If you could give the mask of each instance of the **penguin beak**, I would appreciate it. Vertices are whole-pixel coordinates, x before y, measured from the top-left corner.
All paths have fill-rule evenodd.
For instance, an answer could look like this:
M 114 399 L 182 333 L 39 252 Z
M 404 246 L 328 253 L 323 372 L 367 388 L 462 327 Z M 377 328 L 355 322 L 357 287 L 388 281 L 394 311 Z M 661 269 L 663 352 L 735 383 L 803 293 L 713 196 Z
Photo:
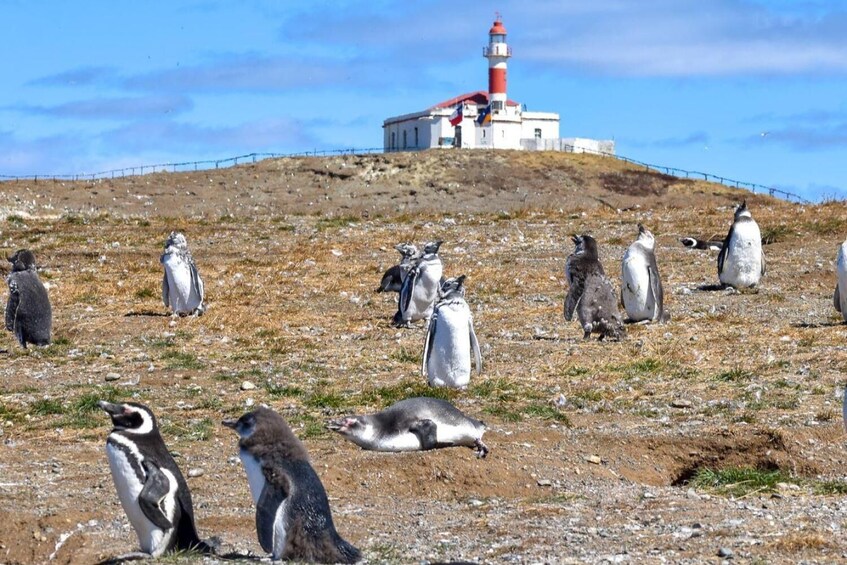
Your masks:
M 106 412 L 111 416 L 115 416 L 120 415 L 123 411 L 122 405 L 118 404 L 111 403 L 104 401 L 99 401 L 98 404 L 99 407 Z
M 225 426 L 230 428 L 234 430 L 236 429 L 238 424 L 238 420 L 234 419 L 226 419 L 228 420 L 224 420 L 220 423 Z
M 578 245 L 582 239 L 579 235 L 573 234 L 570 235 L 572 242 L 576 245 Z
M 332 431 L 338 432 L 342 430 L 345 426 L 344 421 L 335 420 L 331 420 L 326 423 L 326 428 Z

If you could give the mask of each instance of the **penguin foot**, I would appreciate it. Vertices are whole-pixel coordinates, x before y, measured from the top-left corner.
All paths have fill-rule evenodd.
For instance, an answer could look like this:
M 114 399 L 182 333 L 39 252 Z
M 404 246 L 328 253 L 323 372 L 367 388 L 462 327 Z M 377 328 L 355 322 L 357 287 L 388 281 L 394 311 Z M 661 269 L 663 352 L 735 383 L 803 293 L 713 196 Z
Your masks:
M 128 561 L 134 561 L 152 558 L 152 555 L 144 552 L 133 552 L 119 555 L 99 562 L 99 565 L 116 565 Z
M 481 459 L 486 457 L 490 449 L 483 443 L 481 439 L 477 439 L 475 442 L 475 453 L 476 457 Z

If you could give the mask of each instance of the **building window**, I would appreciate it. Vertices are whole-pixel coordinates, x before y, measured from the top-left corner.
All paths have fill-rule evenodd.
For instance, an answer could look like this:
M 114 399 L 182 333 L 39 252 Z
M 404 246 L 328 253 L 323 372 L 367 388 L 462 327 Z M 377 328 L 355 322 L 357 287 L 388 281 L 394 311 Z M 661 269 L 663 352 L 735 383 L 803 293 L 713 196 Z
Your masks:
M 492 101 L 491 106 L 492 110 L 497 111 L 502 111 L 504 108 L 504 102 L 502 101 Z
M 396 145 L 396 134 L 395 132 L 391 132 L 391 138 L 390 145 L 390 149 L 395 149 Z
M 418 127 L 416 127 L 414 128 L 415 144 L 415 148 L 419 147 L 419 136 Z
M 502 130 L 501 131 L 501 138 L 505 138 L 505 129 L 504 129 Z
M 535 128 L 534 131 L 534 135 L 535 139 L 541 139 L 542 137 L 542 132 L 541 128 Z
M 482 129 L 482 138 L 485 139 L 486 135 L 486 130 L 484 129 Z
M 403 132 L 403 146 L 402 144 L 403 149 L 406 149 L 407 145 L 407 132 L 405 129 Z

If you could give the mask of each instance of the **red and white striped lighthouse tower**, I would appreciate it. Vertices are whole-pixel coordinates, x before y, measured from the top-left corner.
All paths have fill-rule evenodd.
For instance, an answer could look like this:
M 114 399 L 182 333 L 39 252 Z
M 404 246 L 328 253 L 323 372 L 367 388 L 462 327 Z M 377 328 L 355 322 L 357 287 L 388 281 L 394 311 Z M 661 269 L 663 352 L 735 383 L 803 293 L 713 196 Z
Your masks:
M 506 108 L 507 94 L 507 61 L 511 54 L 511 49 L 506 43 L 506 30 L 498 13 L 489 33 L 489 45 L 483 48 L 483 56 L 489 60 L 489 100 L 492 114 L 501 112 Z

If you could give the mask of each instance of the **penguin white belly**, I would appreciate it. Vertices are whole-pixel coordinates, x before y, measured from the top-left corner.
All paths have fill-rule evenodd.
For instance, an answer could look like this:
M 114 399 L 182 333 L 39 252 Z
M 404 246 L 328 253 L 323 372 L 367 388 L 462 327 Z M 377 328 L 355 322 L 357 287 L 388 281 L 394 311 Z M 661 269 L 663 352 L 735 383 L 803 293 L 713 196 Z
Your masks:
M 140 547 L 143 552 L 156 556 L 162 555 L 174 530 L 174 528 L 164 531 L 159 528 L 145 516 L 138 503 L 138 497 L 144 485 L 140 482 L 126 454 L 120 449 L 107 443 L 106 450 L 115 487 L 122 506 L 138 538 Z M 144 460 L 139 455 L 139 461 Z
M 754 286 L 760 281 L 762 266 L 762 251 L 760 230 L 755 222 L 738 222 L 733 230 L 733 236 L 729 242 L 727 252 L 725 257 L 723 270 L 719 278 L 721 283 L 742 288 Z
M 837 272 L 840 303 L 842 318 L 847 322 L 847 243 L 844 243 L 839 249 L 836 268 Z
M 385 436 L 379 438 L 372 449 L 379 451 L 393 452 L 408 451 L 417 451 L 421 449 L 421 443 L 419 437 L 411 432 L 404 432 Z
M 635 322 L 653 319 L 656 307 L 655 299 L 651 293 L 648 263 L 643 254 L 627 250 L 622 262 L 622 294 L 625 310 L 630 319 Z
M 272 556 L 274 560 L 278 560 L 282 558 L 286 546 L 288 522 L 287 519 L 287 505 L 290 498 L 286 498 L 278 507 L 274 518 L 273 541 L 273 545 Z
M 476 440 L 481 438 L 481 434 L 477 433 L 471 425 L 465 426 L 445 425 L 436 423 L 436 437 L 438 443 L 442 443 L 465 446 L 473 446 Z
M 428 383 L 433 386 L 445 386 L 457 388 L 467 387 L 470 378 L 471 370 L 471 353 L 469 327 L 469 313 L 466 308 L 454 308 L 450 306 L 441 306 L 439 310 L 435 334 L 433 338 L 427 366 Z
M 170 307 L 176 313 L 189 313 L 194 311 L 200 304 L 200 298 L 196 290 L 192 285 L 191 270 L 189 263 L 172 253 L 165 255 L 163 263 L 168 279 L 168 290 Z
M 242 450 L 239 455 L 247 475 L 248 483 L 254 503 L 257 505 L 265 485 L 265 478 L 262 470 L 261 463 L 257 459 L 247 452 Z
M 441 262 L 429 264 L 422 268 L 412 293 L 411 308 L 411 315 L 410 320 L 415 321 L 427 318 L 431 316 L 437 296 L 443 269 Z

